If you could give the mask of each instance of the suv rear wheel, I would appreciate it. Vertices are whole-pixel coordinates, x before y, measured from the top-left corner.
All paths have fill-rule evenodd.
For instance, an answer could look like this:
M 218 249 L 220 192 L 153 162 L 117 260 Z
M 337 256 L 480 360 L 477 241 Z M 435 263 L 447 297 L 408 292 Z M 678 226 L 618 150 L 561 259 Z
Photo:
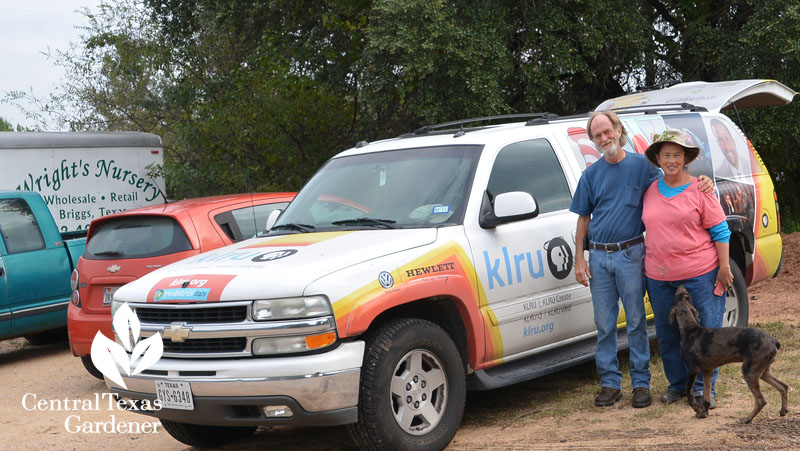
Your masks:
M 463 414 L 466 393 L 465 370 L 458 349 L 445 331 L 435 324 L 421 319 L 401 319 L 388 322 L 368 337 L 366 353 L 362 370 L 358 422 L 348 426 L 351 435 L 361 449 L 376 450 L 390 449 L 441 450 L 451 441 L 457 430 Z
M 732 285 L 727 291 L 726 308 L 723 320 L 723 327 L 728 326 L 740 326 L 745 327 L 748 325 L 749 313 L 749 301 L 744 276 L 736 263 L 731 258 L 730 263 L 731 271 L 734 277 Z

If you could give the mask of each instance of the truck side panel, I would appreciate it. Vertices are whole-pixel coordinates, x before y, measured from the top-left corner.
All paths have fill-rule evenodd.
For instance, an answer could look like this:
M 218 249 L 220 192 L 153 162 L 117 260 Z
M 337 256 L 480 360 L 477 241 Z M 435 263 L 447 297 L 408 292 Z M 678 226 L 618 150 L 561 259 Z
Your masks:
M 5 318 L 5 332 L 0 336 L 7 338 L 31 334 L 64 326 L 66 322 L 66 310 L 71 292 L 70 277 L 74 263 L 52 217 L 40 195 L 29 192 L 8 192 L 0 194 L 0 227 L 2 231 L 3 285 L 0 289 L 5 298 L 0 308 L 0 318 Z M 73 246 L 76 253 L 82 250 L 85 240 L 80 238 Z
M 85 250 L 86 242 L 86 238 L 77 239 L 66 241 L 64 241 L 69 257 L 71 265 L 70 271 L 77 268 L 78 261 L 83 254 Z
M 2 241 L 0 239 L 0 338 L 5 337 L 8 333 L 11 321 L 11 313 L 9 301 L 7 280 L 6 277 L 5 263 L 2 256 L 5 252 Z

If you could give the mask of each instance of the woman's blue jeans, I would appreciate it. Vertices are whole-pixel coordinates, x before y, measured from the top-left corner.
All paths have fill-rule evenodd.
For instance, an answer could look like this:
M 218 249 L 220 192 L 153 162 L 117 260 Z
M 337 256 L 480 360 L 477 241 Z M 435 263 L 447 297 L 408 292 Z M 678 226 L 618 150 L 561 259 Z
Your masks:
M 589 266 L 591 274 L 590 285 L 594 310 L 594 320 L 598 333 L 595 357 L 597 370 L 601 378 L 600 385 L 621 390 L 621 375 L 617 353 L 617 323 L 620 298 L 625 309 L 631 366 L 630 372 L 633 388 L 649 388 L 650 382 L 649 359 L 650 355 L 646 316 L 644 305 L 645 281 L 643 264 L 645 255 L 644 244 L 640 243 L 623 251 L 609 252 L 598 250 L 591 250 L 589 256 Z
M 667 389 L 685 394 L 688 375 L 688 370 L 680 354 L 680 334 L 677 324 L 669 324 L 669 313 L 673 305 L 675 292 L 679 285 L 684 285 L 691 295 L 693 304 L 699 315 L 701 325 L 710 328 L 718 328 L 722 326 L 725 311 L 726 295 L 718 296 L 713 295 L 714 286 L 719 267 L 705 274 L 693 278 L 676 281 L 659 281 L 647 277 L 647 286 L 655 318 L 656 332 L 664 369 L 669 385 Z M 702 375 L 698 375 L 692 390 L 694 396 L 700 396 L 703 391 Z M 713 372 L 712 385 L 712 396 L 716 397 L 715 384 L 718 372 L 718 368 Z

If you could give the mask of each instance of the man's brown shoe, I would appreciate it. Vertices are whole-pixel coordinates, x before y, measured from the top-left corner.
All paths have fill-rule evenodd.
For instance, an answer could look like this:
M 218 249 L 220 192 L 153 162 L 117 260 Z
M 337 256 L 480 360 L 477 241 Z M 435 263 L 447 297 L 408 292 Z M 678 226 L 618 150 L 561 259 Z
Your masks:
M 622 392 L 621 390 L 603 386 L 601 389 L 600 394 L 595 398 L 594 403 L 597 406 L 613 406 L 616 402 L 622 398 Z
M 643 408 L 649 406 L 651 403 L 651 399 L 650 390 L 647 388 L 640 387 L 633 390 L 632 403 L 632 407 L 637 408 Z

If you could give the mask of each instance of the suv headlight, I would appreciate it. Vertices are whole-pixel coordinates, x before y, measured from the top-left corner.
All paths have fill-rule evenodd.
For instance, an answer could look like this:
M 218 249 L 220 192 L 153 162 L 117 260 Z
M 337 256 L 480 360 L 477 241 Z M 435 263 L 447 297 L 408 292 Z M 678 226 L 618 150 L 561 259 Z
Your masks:
M 283 298 L 279 299 L 259 300 L 254 301 L 252 307 L 252 315 L 254 321 L 260 321 L 305 318 L 329 315 L 333 314 L 331 306 L 328 300 L 325 296 L 308 296 L 304 297 Z

